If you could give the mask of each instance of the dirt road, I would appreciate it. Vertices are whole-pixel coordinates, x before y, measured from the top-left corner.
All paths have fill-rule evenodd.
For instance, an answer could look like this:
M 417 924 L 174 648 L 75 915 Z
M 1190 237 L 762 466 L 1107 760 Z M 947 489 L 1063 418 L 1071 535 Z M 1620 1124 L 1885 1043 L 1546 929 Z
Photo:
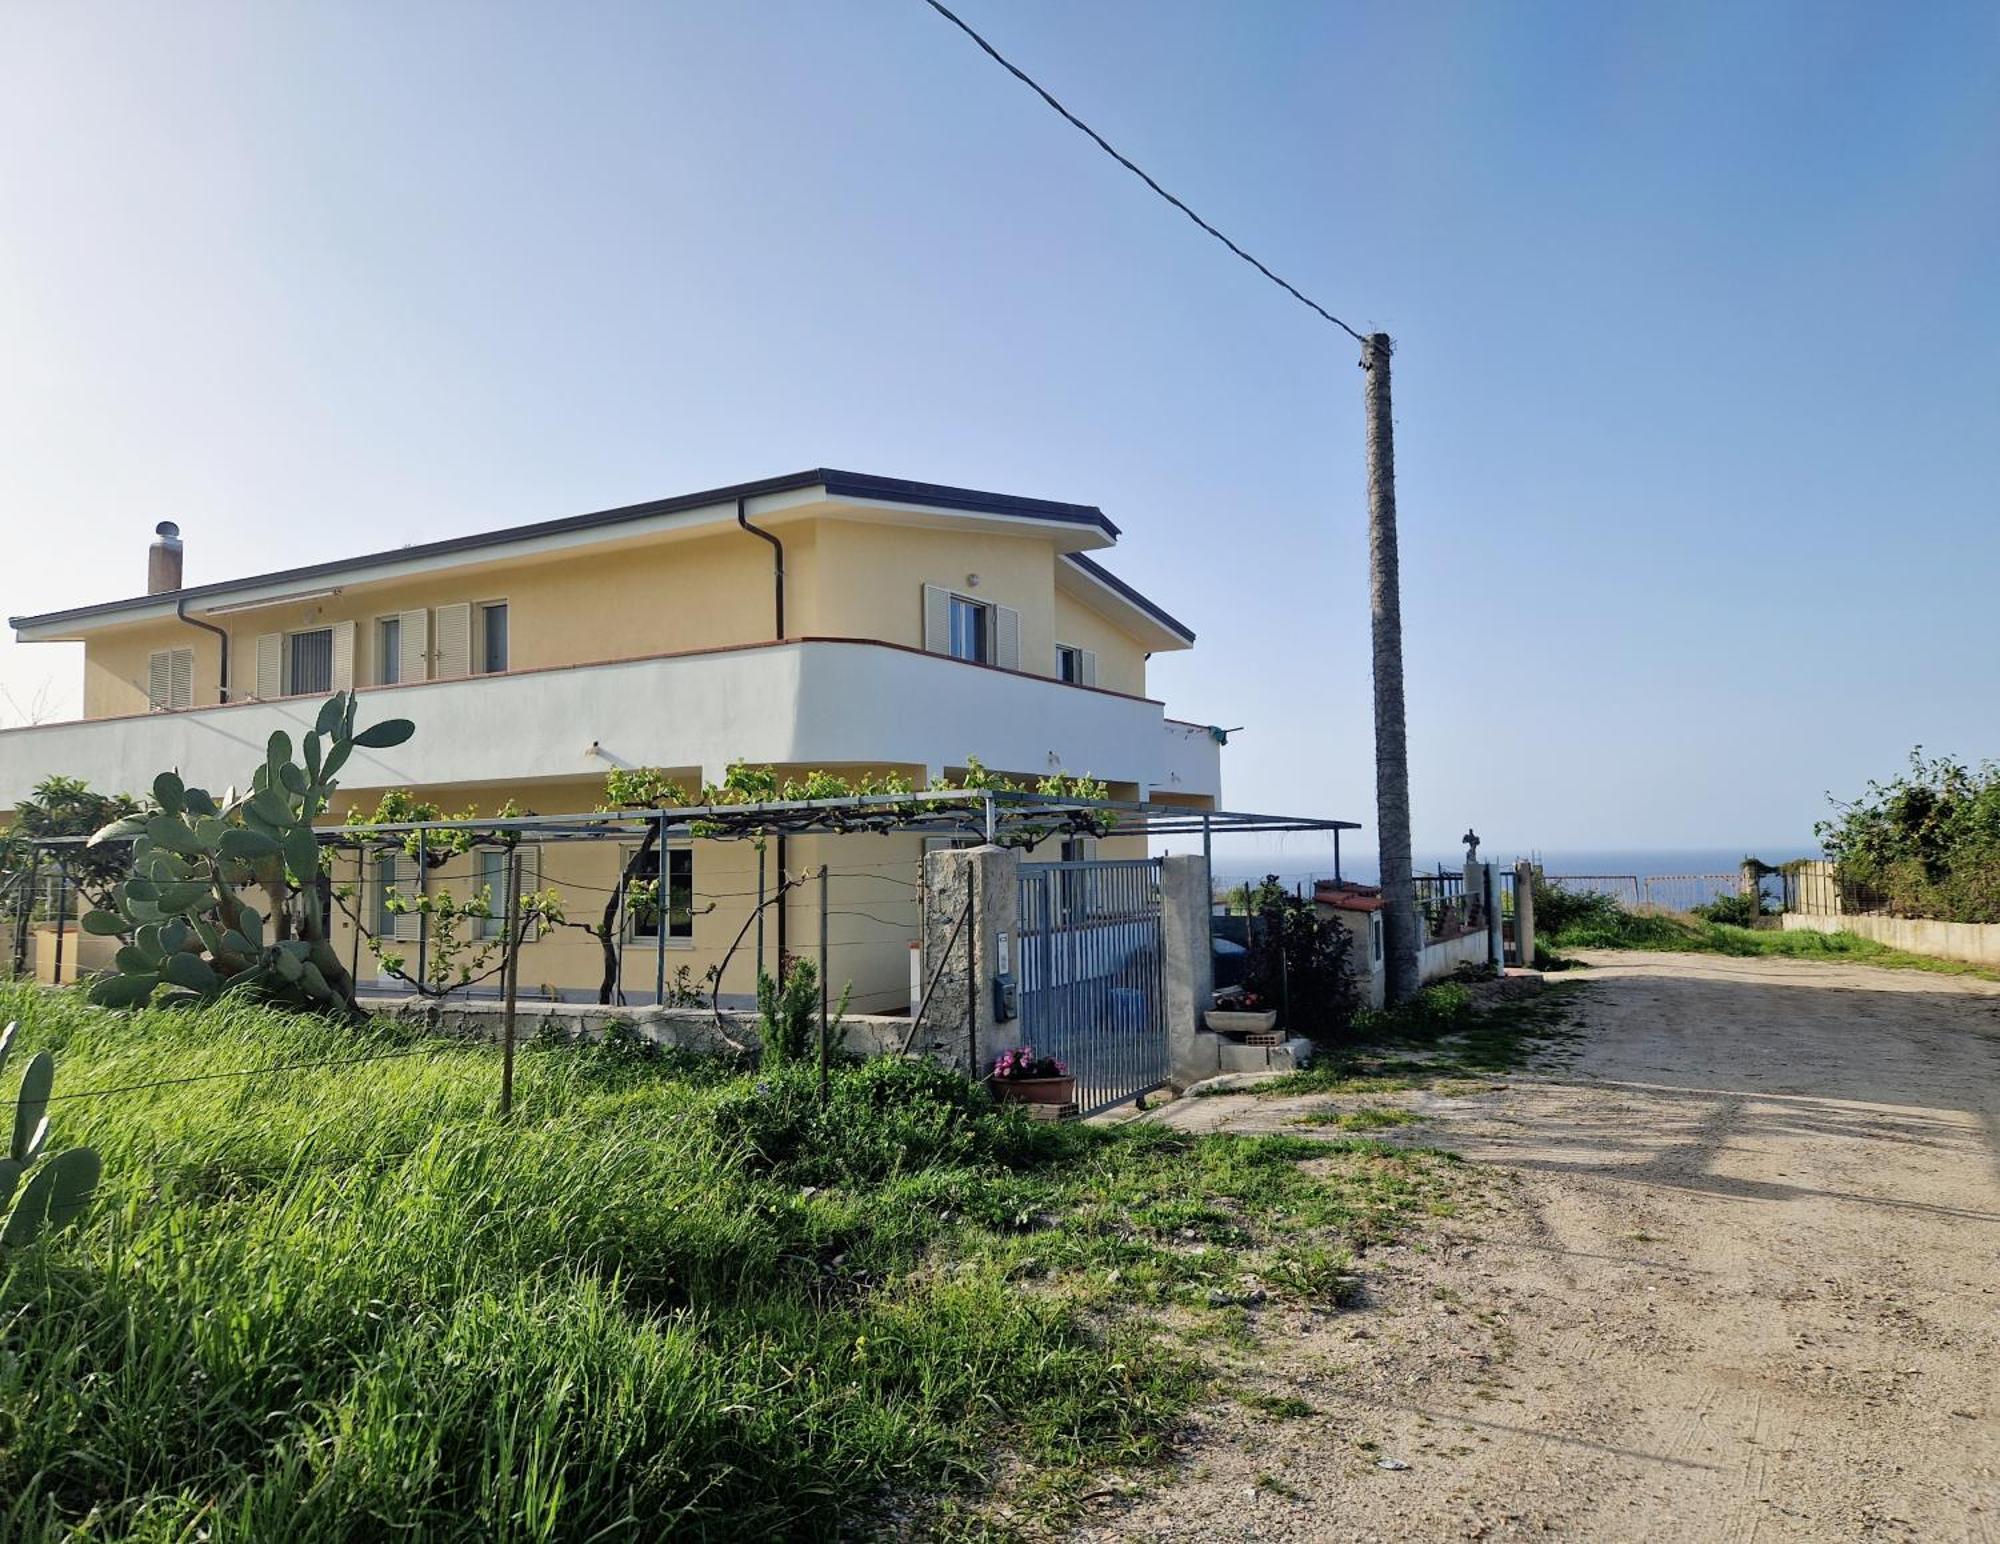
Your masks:
M 2000 986 L 1958 978 L 1811 962 L 1622 953 L 1595 957 L 1568 1065 L 1466 1099 L 1417 1094 L 1338 1103 L 1406 1103 L 1426 1118 L 1391 1135 L 1448 1147 L 1485 1166 L 1484 1198 L 1416 1244 L 1366 1261 L 1372 1301 L 1359 1312 L 1329 1316 L 1271 1310 L 1247 1376 L 1269 1398 L 1292 1400 L 1292 1420 L 1229 1403 L 1204 1412 L 1176 1479 L 1082 1531 L 1084 1537 L 1331 1540 L 1517 1537 L 1639 1540 L 1880 1539 L 2000 1540 Z M 1325 1099 L 1189 1099 L 1160 1113 L 1178 1125 L 1284 1130 Z

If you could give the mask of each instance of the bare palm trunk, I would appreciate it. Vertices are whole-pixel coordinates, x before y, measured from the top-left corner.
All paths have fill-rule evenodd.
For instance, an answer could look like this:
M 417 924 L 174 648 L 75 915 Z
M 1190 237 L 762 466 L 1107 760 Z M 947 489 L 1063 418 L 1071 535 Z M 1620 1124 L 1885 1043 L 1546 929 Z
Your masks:
M 1378 832 L 1385 927 L 1386 996 L 1391 1004 L 1409 1000 L 1419 988 L 1419 949 L 1412 865 L 1411 823 L 1400 611 L 1399 559 L 1396 521 L 1389 335 L 1372 333 L 1363 346 L 1367 428 L 1371 601 Z

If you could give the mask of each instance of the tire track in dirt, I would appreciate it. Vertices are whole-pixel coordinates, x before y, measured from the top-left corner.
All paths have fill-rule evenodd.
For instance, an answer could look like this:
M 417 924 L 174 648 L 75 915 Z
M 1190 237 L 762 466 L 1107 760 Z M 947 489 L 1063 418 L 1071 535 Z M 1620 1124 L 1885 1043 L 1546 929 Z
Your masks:
M 1227 1402 L 1199 1413 L 1177 1478 L 1078 1535 L 1106 1539 L 1438 1539 L 1514 1537 L 1658 1540 L 1995 1539 L 2000 1483 L 2000 987 L 1964 978 L 1815 962 L 1626 954 L 1595 957 L 1581 1008 L 1582 1054 L 1558 1076 L 1526 1077 L 1475 1098 L 1407 1097 L 1426 1120 L 1395 1135 L 1456 1149 L 1497 1177 L 1473 1212 L 1363 1261 L 1372 1305 L 1340 1318 L 1266 1316 L 1258 1377 L 1310 1391 L 1316 1418 L 1279 1424 Z M 1171 1106 L 1161 1117 L 1198 1129 L 1278 1129 L 1329 1100 L 1232 1097 Z

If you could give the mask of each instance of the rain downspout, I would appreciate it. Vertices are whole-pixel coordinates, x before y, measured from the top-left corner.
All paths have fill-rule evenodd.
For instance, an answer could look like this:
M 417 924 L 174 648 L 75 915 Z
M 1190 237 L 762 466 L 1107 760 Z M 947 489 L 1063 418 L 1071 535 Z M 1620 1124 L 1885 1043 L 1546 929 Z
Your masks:
M 747 498 L 739 496 L 736 501 L 736 521 L 743 530 L 769 543 L 774 553 L 775 642 L 783 642 L 785 637 L 784 591 L 784 545 L 775 535 L 750 523 L 747 517 Z M 773 975 L 782 986 L 786 948 L 786 917 L 788 908 L 785 893 L 786 837 L 780 832 L 774 840 L 777 872 L 777 892 L 775 902 L 775 937 L 778 960 Z M 760 957 L 757 967 L 761 973 L 765 964 Z M 759 854 L 760 877 L 763 859 Z
M 223 627 L 191 617 L 187 611 L 187 600 L 183 597 L 176 601 L 176 615 L 179 620 L 191 626 L 211 632 L 219 639 L 219 703 L 226 704 L 229 700 L 230 670 L 230 634 Z
M 782 642 L 785 638 L 785 614 L 784 610 L 785 590 L 784 547 L 778 538 L 766 530 L 752 525 L 746 517 L 747 498 L 739 497 L 736 501 L 736 521 L 742 529 L 768 542 L 774 550 L 775 641 Z

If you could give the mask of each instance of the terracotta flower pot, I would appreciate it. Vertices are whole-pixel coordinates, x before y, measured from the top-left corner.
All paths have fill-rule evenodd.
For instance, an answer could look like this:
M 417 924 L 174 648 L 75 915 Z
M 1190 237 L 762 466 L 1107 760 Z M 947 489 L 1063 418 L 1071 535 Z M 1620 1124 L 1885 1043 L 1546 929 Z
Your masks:
M 989 1083 L 995 1098 L 1001 1102 L 1062 1105 L 1073 1103 L 1076 1079 L 1072 1074 L 1067 1076 L 1018 1079 L 992 1079 Z

